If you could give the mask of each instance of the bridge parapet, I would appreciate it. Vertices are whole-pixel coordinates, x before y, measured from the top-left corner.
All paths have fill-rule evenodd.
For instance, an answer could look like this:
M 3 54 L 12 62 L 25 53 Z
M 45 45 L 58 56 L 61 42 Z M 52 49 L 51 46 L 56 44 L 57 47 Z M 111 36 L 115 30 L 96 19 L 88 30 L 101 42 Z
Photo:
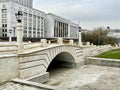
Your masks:
M 78 44 L 75 44 L 73 40 L 64 40 L 61 38 L 59 38 L 54 40 L 49 40 L 43 39 L 39 42 L 35 43 L 30 43 L 24 44 L 24 49 L 23 47 L 24 50 L 23 51 L 37 48 L 41 48 L 45 47 L 46 48 L 50 46 L 64 45 L 73 45 L 73 46 Z
M 17 54 L 18 48 L 18 46 L 13 43 L 14 44 L 5 43 L 1 43 L 0 48 L 0 55 L 15 54 Z

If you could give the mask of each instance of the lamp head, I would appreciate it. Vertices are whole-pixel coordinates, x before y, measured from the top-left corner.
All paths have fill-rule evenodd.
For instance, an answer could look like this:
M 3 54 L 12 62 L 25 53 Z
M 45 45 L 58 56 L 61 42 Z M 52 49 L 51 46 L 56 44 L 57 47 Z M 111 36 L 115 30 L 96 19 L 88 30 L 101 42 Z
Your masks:
M 15 14 L 16 18 L 19 24 L 20 23 L 22 22 L 22 15 L 23 17 L 22 11 L 17 11 L 19 12 Z

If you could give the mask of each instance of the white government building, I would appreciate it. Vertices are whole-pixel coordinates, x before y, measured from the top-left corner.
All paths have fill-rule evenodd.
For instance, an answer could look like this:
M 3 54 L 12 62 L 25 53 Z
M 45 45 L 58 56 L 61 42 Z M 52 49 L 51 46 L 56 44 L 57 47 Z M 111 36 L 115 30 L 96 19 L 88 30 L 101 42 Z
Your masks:
M 46 14 L 43 12 L 39 10 L 33 8 L 33 0 L 0 0 L 0 33 L 1 37 L 7 37 L 11 36 L 12 37 L 16 37 L 16 33 L 17 33 L 16 29 L 17 21 L 15 15 L 19 10 L 21 10 L 23 14 L 23 18 L 22 22 L 23 26 L 23 37 L 30 38 L 55 38 L 59 37 L 68 38 L 78 39 L 78 37 L 79 25 L 71 22 L 71 21 L 61 17 L 55 15 L 50 13 Z
M 110 29 L 110 31 L 108 32 L 107 36 L 112 37 L 118 39 L 120 39 L 120 29 Z

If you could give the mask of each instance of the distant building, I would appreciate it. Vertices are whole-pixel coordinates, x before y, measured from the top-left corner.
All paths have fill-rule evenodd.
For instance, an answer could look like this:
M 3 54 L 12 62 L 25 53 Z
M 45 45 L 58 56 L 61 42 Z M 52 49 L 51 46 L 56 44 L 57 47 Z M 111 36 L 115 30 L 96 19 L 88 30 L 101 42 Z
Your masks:
M 50 38 L 56 38 L 60 37 L 67 38 L 78 39 L 78 37 L 79 25 L 71 22 L 71 21 L 66 19 L 59 16 L 54 15 L 54 14 L 49 13 L 46 15 L 45 26 L 45 37 Z
M 108 33 L 107 37 L 108 36 L 115 38 L 119 38 L 120 40 L 120 29 L 111 29 Z
M 116 40 L 117 43 L 120 43 L 120 29 L 110 29 L 107 35 L 107 36 L 112 37 Z
M 92 30 L 85 29 L 81 29 L 81 32 L 84 33 L 90 33 L 91 31 Z
M 32 38 L 58 38 L 56 37 L 71 38 L 78 39 L 78 28 L 79 26 L 77 24 L 73 23 L 70 21 L 64 18 L 57 16 L 53 14 L 46 14 L 43 12 L 39 10 L 34 9 L 33 6 L 33 0 L 0 0 L 0 33 L 1 37 L 7 37 L 11 36 L 12 37 L 16 37 L 16 31 L 17 19 L 16 21 L 15 13 L 17 13 L 20 9 L 23 13 L 23 17 L 22 21 L 23 27 L 23 37 Z

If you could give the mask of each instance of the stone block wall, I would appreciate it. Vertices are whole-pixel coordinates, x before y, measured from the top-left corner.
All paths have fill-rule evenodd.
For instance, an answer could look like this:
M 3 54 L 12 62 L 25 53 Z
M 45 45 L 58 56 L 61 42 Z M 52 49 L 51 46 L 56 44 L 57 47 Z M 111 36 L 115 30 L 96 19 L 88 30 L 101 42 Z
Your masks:
M 0 83 L 2 83 L 10 80 L 17 77 L 19 73 L 18 71 L 19 67 L 19 64 L 17 56 L 7 56 L 9 55 L 0 57 Z
M 85 64 L 88 65 L 96 65 L 103 66 L 116 67 L 120 67 L 120 60 L 118 59 L 111 59 L 99 58 L 91 57 L 87 57 L 85 61 Z

